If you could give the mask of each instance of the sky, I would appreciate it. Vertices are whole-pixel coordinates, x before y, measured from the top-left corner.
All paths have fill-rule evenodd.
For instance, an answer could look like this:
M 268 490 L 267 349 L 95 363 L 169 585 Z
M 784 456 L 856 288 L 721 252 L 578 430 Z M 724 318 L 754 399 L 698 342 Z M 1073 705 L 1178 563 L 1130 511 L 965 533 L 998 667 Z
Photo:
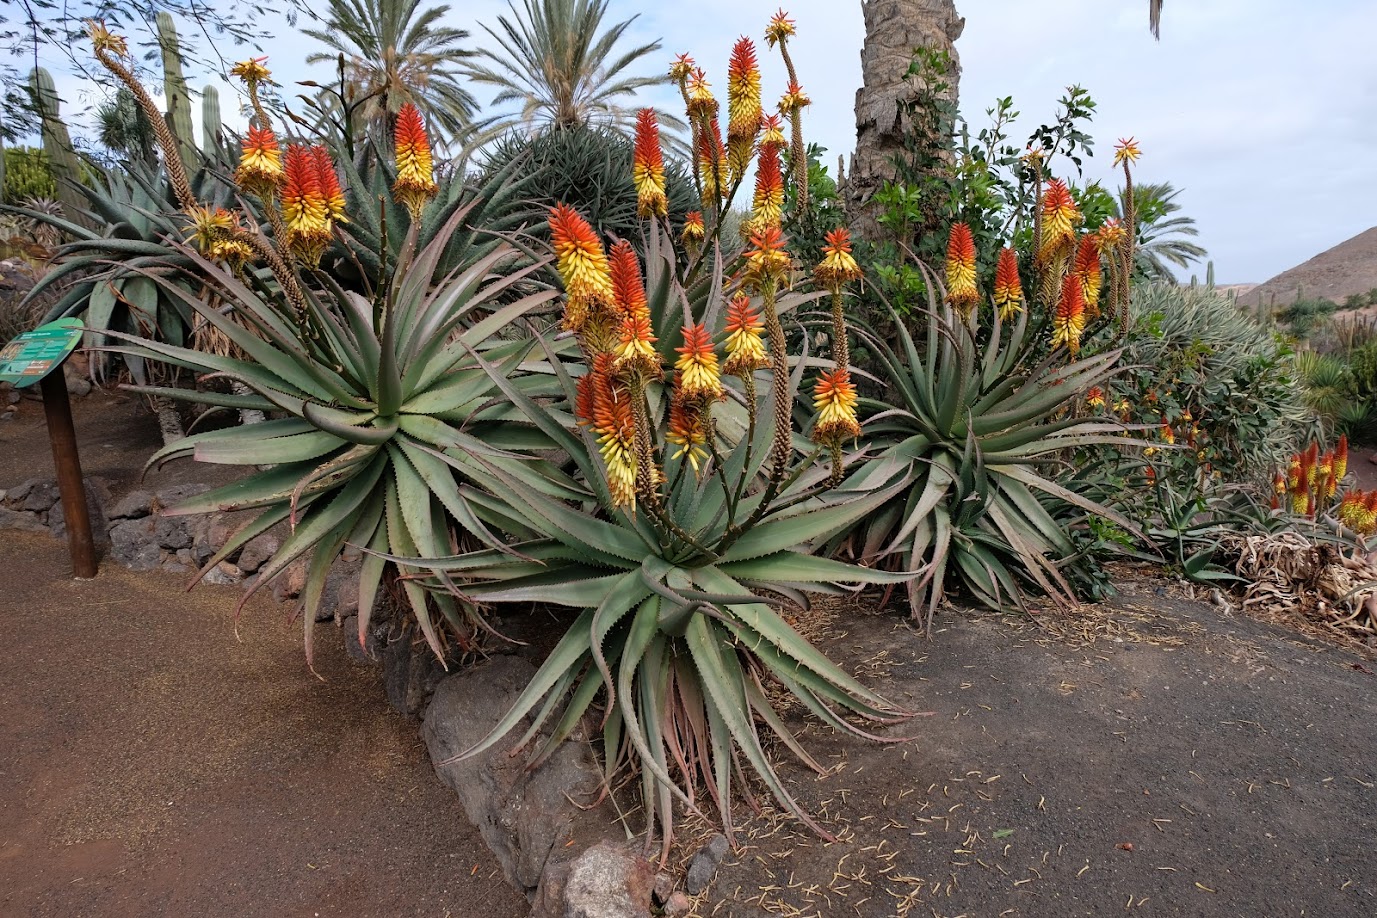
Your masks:
M 1086 163 L 1085 179 L 1116 182 L 1109 163 L 1116 138 L 1133 135 L 1144 151 L 1135 177 L 1142 182 L 1168 181 L 1178 188 L 1184 215 L 1194 217 L 1220 283 L 1262 282 L 1377 223 L 1377 184 L 1371 163 L 1377 146 L 1377 58 L 1369 50 L 1377 28 L 1377 3 L 1367 0 L 1211 0 L 1207 3 L 1172 0 L 1164 5 L 1161 42 L 1153 40 L 1147 26 L 1147 0 L 957 0 L 966 24 L 957 46 L 961 64 L 961 109 L 975 131 L 986 123 L 985 111 L 997 97 L 1012 95 L 1020 116 L 1013 133 L 1020 140 L 1052 116 L 1057 100 L 1071 83 L 1082 85 L 1099 104 L 1089 132 L 1096 140 L 1096 155 Z M 805 116 L 805 136 L 829 149 L 826 164 L 854 147 L 854 98 L 861 81 L 860 54 L 865 31 L 860 0 L 793 0 L 785 5 L 799 27 L 790 47 L 812 103 Z M 727 58 L 733 41 L 743 33 L 757 39 L 767 99 L 783 90 L 783 67 L 760 37 L 779 0 L 714 0 L 652 5 L 610 0 L 610 22 L 640 14 L 628 33 L 629 42 L 663 41 L 642 72 L 653 73 L 679 51 L 688 51 L 705 67 L 718 98 L 725 99 Z M 265 47 L 280 81 L 327 76 L 299 64 L 309 43 L 284 25 Z M 504 0 L 455 1 L 446 22 L 469 30 L 475 47 L 492 42 L 480 26 L 508 10 Z M 57 55 L 48 63 L 63 97 L 89 102 L 91 93 Z M 218 80 L 227 123 L 235 127 L 233 86 Z M 678 109 L 677 94 L 657 89 L 646 101 Z M 474 87 L 480 102 L 489 103 L 491 89 Z M 188 75 L 194 88 L 206 83 L 205 73 Z M 221 49 L 228 59 L 247 56 L 241 49 Z

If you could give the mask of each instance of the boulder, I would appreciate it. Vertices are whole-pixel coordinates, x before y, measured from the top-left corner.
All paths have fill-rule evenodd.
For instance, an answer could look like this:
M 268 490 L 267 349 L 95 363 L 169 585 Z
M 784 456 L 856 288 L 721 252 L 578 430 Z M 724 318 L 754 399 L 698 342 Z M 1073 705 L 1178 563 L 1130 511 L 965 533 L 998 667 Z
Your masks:
M 240 583 L 243 579 L 243 573 L 237 566 L 229 562 L 222 561 L 205 574 L 202 582 L 217 585 L 232 585 Z
M 150 491 L 142 489 L 135 489 L 125 495 L 111 507 L 107 514 L 111 520 L 139 518 L 149 515 L 152 511 L 154 496 Z
M 156 515 L 154 525 L 155 537 L 159 546 L 167 551 L 174 552 L 184 549 L 191 549 L 194 543 L 193 531 L 191 521 L 185 517 Z
M 49 531 L 47 526 L 40 520 L 37 514 L 25 512 L 4 507 L 0 507 L 0 530 L 13 530 L 40 533 L 45 533 Z
M 730 847 L 728 839 L 725 835 L 718 833 L 694 855 L 687 872 L 685 880 L 685 890 L 690 897 L 700 895 L 710 885 L 717 870 Z
M 649 918 L 654 877 L 654 872 L 646 859 L 621 846 L 605 841 L 586 849 L 569 866 L 564 886 L 564 903 L 562 918 Z
M 431 757 L 442 780 L 456 791 L 467 813 L 499 861 L 508 881 L 532 897 L 555 853 L 562 853 L 578 818 L 590 819 L 577 805 L 595 800 L 601 787 L 601 772 L 586 742 L 564 742 L 539 768 L 527 769 L 527 754 L 509 755 L 510 746 L 530 726 L 526 720 L 485 753 L 459 762 L 448 761 L 486 737 L 536 673 L 531 663 L 514 656 L 501 656 L 446 678 L 438 686 L 425 715 L 423 733 Z M 546 904 L 540 914 L 559 915 L 552 903 L 562 898 L 545 890 L 539 899 Z M 647 905 L 654 877 L 647 866 L 643 886 Z M 583 876 L 588 876 L 607 861 L 590 861 Z
M 101 479 L 86 479 L 84 483 L 87 508 L 94 544 L 100 548 L 109 544 L 108 523 L 104 509 L 109 500 L 109 488 Z M 48 515 L 48 526 L 54 538 L 66 539 L 65 510 L 60 500 L 50 508 Z
M 28 512 L 41 513 L 47 511 L 60 501 L 60 493 L 56 480 L 41 480 L 34 482 L 26 482 L 27 488 L 23 484 L 15 491 L 24 490 L 22 499 L 18 497 L 11 498 L 11 502 L 20 501 L 18 508 Z
M 280 540 L 277 536 L 270 533 L 265 533 L 252 539 L 243 546 L 236 563 L 243 572 L 250 573 L 257 571 L 260 567 L 274 556 L 280 546 Z
M 438 686 L 447 674 L 446 667 L 437 659 L 427 642 L 408 624 L 387 631 L 381 655 L 384 687 L 389 705 L 402 714 L 420 716 Z

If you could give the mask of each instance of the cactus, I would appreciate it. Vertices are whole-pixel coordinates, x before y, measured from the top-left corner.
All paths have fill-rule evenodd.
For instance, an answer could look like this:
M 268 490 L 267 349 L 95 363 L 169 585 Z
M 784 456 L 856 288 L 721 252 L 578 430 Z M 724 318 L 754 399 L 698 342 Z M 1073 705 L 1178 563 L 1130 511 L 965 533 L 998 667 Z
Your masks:
M 3 121 L 0 121 L 0 201 L 4 201 L 5 183 L 5 158 L 6 150 L 4 140 Z
M 1206 273 L 1205 284 L 1207 289 L 1213 290 L 1215 286 L 1215 278 L 1214 265 L 1212 260 L 1208 260 L 1206 266 Z
M 168 124 L 177 141 L 182 160 L 193 170 L 199 159 L 199 152 L 195 144 L 189 94 L 183 72 L 179 41 L 174 20 L 169 12 L 158 12 L 157 21 L 158 41 L 161 51 L 164 74 L 164 89 L 168 107 Z
M 60 101 L 51 75 L 44 68 L 35 68 L 30 75 L 30 84 L 35 105 L 42 122 L 42 138 L 48 167 L 56 183 L 56 195 L 66 217 L 83 223 L 82 210 L 85 204 L 84 197 L 77 188 L 82 176 L 82 164 L 73 147 L 67 127 L 60 118 Z
M 202 129 L 203 133 L 202 150 L 207 159 L 213 158 L 222 145 L 222 124 L 218 92 L 212 85 L 208 85 L 203 88 L 202 99 Z

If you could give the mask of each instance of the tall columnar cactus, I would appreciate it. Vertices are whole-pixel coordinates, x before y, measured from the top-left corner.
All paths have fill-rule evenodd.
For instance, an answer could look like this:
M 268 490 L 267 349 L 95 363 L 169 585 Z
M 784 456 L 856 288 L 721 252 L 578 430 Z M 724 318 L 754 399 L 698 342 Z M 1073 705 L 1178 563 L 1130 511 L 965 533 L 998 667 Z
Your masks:
M 1206 265 L 1206 278 L 1205 282 L 1207 289 L 1213 290 L 1215 286 L 1215 273 L 1213 261 L 1209 260 Z
M 189 94 L 183 72 L 179 41 L 174 20 L 170 13 L 163 11 L 157 15 L 157 31 L 164 72 L 164 87 L 168 110 L 168 124 L 176 138 L 183 161 L 193 168 L 199 156 L 194 137 Z
M 212 85 L 208 85 L 203 88 L 202 99 L 202 128 L 203 134 L 202 151 L 208 159 L 213 157 L 220 148 L 222 136 L 222 122 L 218 92 Z
M 81 162 L 73 147 L 68 130 L 60 115 L 60 101 L 51 75 L 44 68 L 35 68 L 30 74 L 30 84 L 42 126 L 41 133 L 49 168 L 57 184 L 57 198 L 67 218 L 83 222 L 81 216 L 85 200 L 75 185 L 81 181 Z

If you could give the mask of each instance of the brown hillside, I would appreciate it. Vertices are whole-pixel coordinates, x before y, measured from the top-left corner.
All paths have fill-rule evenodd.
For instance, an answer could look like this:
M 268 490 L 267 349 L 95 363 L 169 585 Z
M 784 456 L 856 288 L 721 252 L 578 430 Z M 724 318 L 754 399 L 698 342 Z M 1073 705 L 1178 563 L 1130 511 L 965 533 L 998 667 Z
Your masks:
M 1266 304 L 1280 306 L 1295 302 L 1301 294 L 1306 298 L 1325 298 L 1341 304 L 1348 295 L 1365 293 L 1377 287 L 1377 226 L 1367 230 L 1266 281 L 1239 297 L 1239 303 L 1246 305 Z

